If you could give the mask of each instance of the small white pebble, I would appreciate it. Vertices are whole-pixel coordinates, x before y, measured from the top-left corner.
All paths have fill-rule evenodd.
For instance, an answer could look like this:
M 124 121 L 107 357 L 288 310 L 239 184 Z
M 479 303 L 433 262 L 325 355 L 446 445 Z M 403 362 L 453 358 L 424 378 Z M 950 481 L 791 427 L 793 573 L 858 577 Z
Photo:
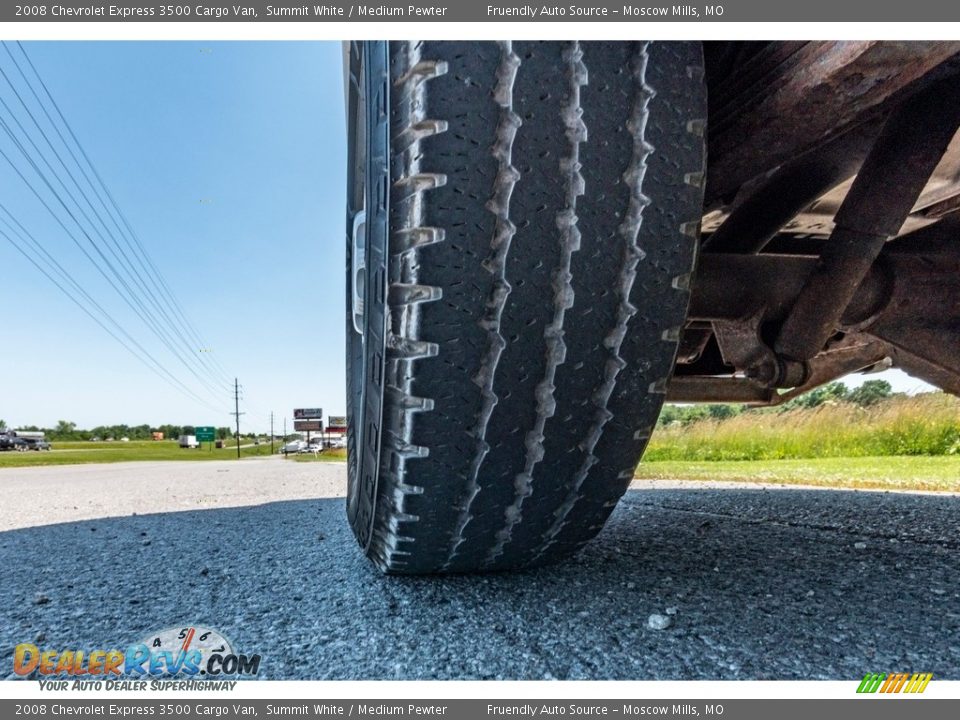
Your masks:
M 677 614 L 678 610 L 676 607 L 670 607 L 666 608 L 666 614 L 670 616 L 673 616 Z
M 857 550 L 864 550 L 868 547 L 867 546 L 865 542 L 856 542 L 853 547 Z
M 665 615 L 655 614 L 657 613 L 649 615 L 647 623 L 648 628 L 655 630 L 664 630 L 670 627 L 672 623 L 672 618 Z

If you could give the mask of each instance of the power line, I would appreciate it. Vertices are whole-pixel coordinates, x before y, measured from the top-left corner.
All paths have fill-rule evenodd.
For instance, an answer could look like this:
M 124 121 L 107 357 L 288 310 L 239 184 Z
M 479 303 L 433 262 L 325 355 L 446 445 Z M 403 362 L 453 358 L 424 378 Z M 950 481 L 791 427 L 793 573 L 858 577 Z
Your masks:
M 173 345 L 169 335 L 150 314 L 140 297 L 133 291 L 127 281 L 106 256 L 103 251 L 74 213 L 47 176 L 40 168 L 6 121 L 0 116 L 0 125 L 30 166 L 87 240 L 119 284 L 123 286 L 125 294 L 82 246 L 47 202 L 6 153 L 0 149 L 0 153 L 69 236 L 77 246 L 117 293 L 167 348 L 204 387 L 207 391 L 213 393 L 206 385 L 207 381 L 200 376 Z M 0 103 L 13 117 L 15 121 L 51 172 L 88 222 L 93 224 L 73 195 L 53 169 L 49 162 L 26 132 L 4 100 L 0 97 Z M 103 237 L 94 227 L 94 232 Z
M 27 89 L 82 176 L 103 212 L 98 208 L 8 74 L 0 66 L 0 73 L 91 213 L 92 217 L 7 102 L 0 96 L 0 104 L 50 174 L 43 171 L 7 120 L 0 116 L 0 126 L 39 179 L 86 240 L 103 264 L 97 261 L 13 159 L 0 147 L 0 154 L 79 250 L 141 321 L 200 383 L 202 388 L 213 397 L 220 397 L 200 373 L 216 383 L 229 383 L 229 378 L 218 358 L 212 354 L 157 267 L 71 127 L 23 46 L 18 42 L 19 49 L 57 116 L 90 170 L 89 174 L 7 44 L 4 48 Z M 0 219 L 19 241 L 1 229 L 0 234 L 69 299 L 152 372 L 187 396 L 215 412 L 222 412 L 195 393 L 123 328 L 43 246 L 6 207 L 0 207 L 13 223 Z M 233 385 L 238 436 L 239 430 L 239 385 L 234 377 Z M 196 369 L 177 349 L 181 346 L 187 350 L 187 357 L 196 364 Z M 35 255 L 31 255 L 20 243 L 28 244 Z M 51 178 L 62 188 L 63 194 L 54 186 Z M 103 249 L 92 236 L 91 231 L 103 244 Z
M 62 292 L 70 300 L 137 359 L 162 379 L 169 383 L 195 401 L 216 412 L 221 411 L 197 395 L 168 371 L 157 360 L 117 324 L 118 329 L 141 351 L 142 355 L 133 350 L 128 344 L 112 331 L 83 304 L 65 288 L 49 273 L 5 231 L 0 228 L 0 234 L 22 255 Z M 6 227 L 11 227 L 5 220 Z M 97 307 L 103 312 L 102 308 Z
M 191 390 L 173 375 L 144 348 L 103 308 L 84 290 L 62 266 L 46 252 L 6 208 L 0 203 L 0 207 L 20 229 L 15 228 L 5 218 L 0 218 L 1 222 L 22 241 L 26 241 L 33 245 L 49 258 L 47 265 L 53 267 L 59 276 L 76 288 L 93 307 L 125 337 L 142 352 L 143 356 L 139 355 L 114 333 L 82 303 L 45 270 L 42 266 L 11 238 L 9 234 L 0 229 L 0 232 L 14 247 L 19 252 L 86 314 L 143 363 L 156 374 L 192 399 L 219 413 L 220 411 Z
M 61 110 L 22 44 L 18 40 L 17 45 L 22 55 L 63 125 L 90 169 L 139 252 L 133 253 L 140 265 L 151 279 L 161 296 L 166 298 L 185 329 L 200 349 L 209 347 L 185 313 L 181 305 L 147 252 L 139 238 L 124 214 Z M 4 44 L 5 49 L 46 116 L 92 188 L 93 184 L 88 177 L 41 101 L 6 43 Z M 221 380 L 229 382 L 229 375 L 215 356 L 205 355 L 200 359 L 211 361 L 208 365 L 220 376 Z M 94 187 L 94 191 L 106 209 L 101 197 Z
M 68 229 L 59 216 L 43 198 L 32 182 L 23 174 L 7 153 L 0 149 L 0 154 L 14 170 L 80 250 L 134 312 L 158 337 L 161 341 L 196 378 L 207 391 L 216 396 L 207 383 L 183 358 L 149 315 L 139 297 L 131 291 L 129 286 L 74 214 L 64 200 L 15 135 L 6 121 L 0 118 L 0 126 L 4 129 L 11 140 L 78 228 L 117 280 L 126 290 L 128 294 L 124 293 L 103 269 L 83 247 L 74 234 Z M 0 105 L 7 106 L 0 98 Z
M 173 347 L 177 339 L 186 349 L 189 357 L 197 361 L 190 344 L 176 324 L 172 322 L 163 305 L 149 288 L 84 190 L 4 70 L 0 67 L 0 73 L 8 84 L 78 191 L 111 239 L 116 250 L 111 248 L 105 237 L 57 172 L 8 104 L 0 97 L 0 103 L 16 124 L 20 131 L 93 231 L 100 239 L 108 251 L 125 271 L 133 283 L 150 296 L 171 329 L 172 333 L 151 313 L 144 301 L 125 279 L 123 274 L 106 257 L 85 228 L 31 157 L 6 122 L 0 121 L 10 138 L 87 238 L 117 280 L 122 285 L 141 312 L 141 317 L 151 329 L 201 382 L 205 382 Z M 201 358 L 197 366 L 204 373 L 211 371 Z M 78 165 L 85 177 L 84 169 Z M 119 294 L 124 295 L 113 285 Z

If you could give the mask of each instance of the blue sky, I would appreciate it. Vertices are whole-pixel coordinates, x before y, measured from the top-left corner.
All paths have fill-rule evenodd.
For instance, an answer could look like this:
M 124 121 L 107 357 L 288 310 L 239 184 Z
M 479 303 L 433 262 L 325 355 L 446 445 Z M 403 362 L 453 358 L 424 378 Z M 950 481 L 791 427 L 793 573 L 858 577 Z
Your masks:
M 219 363 L 244 386 L 243 426 L 266 431 L 271 409 L 280 423 L 298 406 L 323 407 L 326 414 L 344 414 L 343 239 L 345 153 L 340 43 L 53 42 L 24 44 L 25 49 L 138 236 Z M 209 391 L 157 340 L 109 286 L 1 157 L 0 197 L 13 214 L 130 333 L 174 374 L 207 400 L 213 409 L 181 394 L 142 365 L 57 290 L 4 239 L 0 237 L 0 304 L 6 317 L 0 336 L 0 417 L 10 425 L 51 425 L 61 418 L 86 426 L 104 423 L 231 424 L 232 398 L 224 384 L 209 381 Z M 0 66 L 16 83 L 17 71 L 6 52 L 0 48 Z M 13 90 L 0 77 L 0 97 L 18 111 Z M 0 149 L 22 162 L 6 133 L 0 129 Z
M 206 347 L 230 375 L 239 377 L 244 390 L 242 427 L 266 432 L 271 409 L 280 428 L 294 407 L 322 407 L 327 415 L 344 414 L 344 248 L 345 136 L 340 43 L 51 42 L 25 44 L 26 51 L 132 226 L 205 342 Z M 0 237 L 0 417 L 10 425 L 52 425 L 62 418 L 86 426 L 120 423 L 231 425 L 232 395 L 221 379 L 200 382 L 144 327 L 1 157 L 0 198 L 16 217 L 124 327 L 172 373 L 205 398 L 205 405 L 180 393 L 139 363 Z M 927 386 L 899 372 L 881 374 L 903 392 Z M 0 95 L 32 130 L 10 87 L 0 77 Z M 0 146 L 40 186 L 2 130 Z M 17 83 L 16 68 L 0 48 L 0 67 Z M 847 378 L 850 386 L 865 378 Z

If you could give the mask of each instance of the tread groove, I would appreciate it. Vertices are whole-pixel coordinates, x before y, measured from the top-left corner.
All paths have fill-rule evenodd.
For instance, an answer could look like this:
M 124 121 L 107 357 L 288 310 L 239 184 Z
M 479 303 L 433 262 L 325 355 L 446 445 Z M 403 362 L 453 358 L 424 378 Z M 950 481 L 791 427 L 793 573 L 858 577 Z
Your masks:
M 539 547 L 534 550 L 532 562 L 536 562 L 551 547 L 570 519 L 571 513 L 581 495 L 582 488 L 592 467 L 600 461 L 593 453 L 606 425 L 614 417 L 607 407 L 620 372 L 627 364 L 619 353 L 631 319 L 639 311 L 630 301 L 638 265 L 646 256 L 638 242 L 644 211 L 652 202 L 642 191 L 649 157 L 655 150 L 646 137 L 650 101 L 655 97 L 655 91 L 647 82 L 648 43 L 642 43 L 632 71 L 638 85 L 631 116 L 626 125 L 633 138 L 633 153 L 630 165 L 622 176 L 631 192 L 626 216 L 620 226 L 619 233 L 624 243 L 623 260 L 616 290 L 621 298 L 615 324 L 605 338 L 603 343 L 610 355 L 605 366 L 603 383 L 595 390 L 591 399 L 596 408 L 594 420 L 580 446 L 587 454 L 581 466 L 573 476 L 565 499 L 555 512 L 555 519 L 544 535 Z
M 501 331 L 501 318 L 512 288 L 506 277 L 506 262 L 516 227 L 510 219 L 510 201 L 515 185 L 520 179 L 520 173 L 512 164 L 513 144 L 522 121 L 513 108 L 513 95 L 516 76 L 521 64 L 520 58 L 513 50 L 511 41 L 501 41 L 500 45 L 500 60 L 493 100 L 501 107 L 495 142 L 491 151 L 499 164 L 492 195 L 484 207 L 496 216 L 496 223 L 491 241 L 491 254 L 484 263 L 484 268 L 496 278 L 486 305 L 486 311 L 479 323 L 487 330 L 488 344 L 482 359 L 480 370 L 472 381 L 481 388 L 482 403 L 472 433 L 478 444 L 468 472 L 465 502 L 458 515 L 448 555 L 442 569 L 446 570 L 450 568 L 464 539 L 464 531 L 472 518 L 471 511 L 474 500 L 481 490 L 479 479 L 480 469 L 490 448 L 485 438 L 489 422 L 499 398 L 493 389 L 496 372 L 502 352 L 508 343 Z
M 580 249 L 581 239 L 576 212 L 577 198 L 585 193 L 585 181 L 580 171 L 580 143 L 587 141 L 587 128 L 583 120 L 583 109 L 581 103 L 581 87 L 588 83 L 588 71 L 583 59 L 583 52 L 578 41 L 573 41 L 563 54 L 566 65 L 569 99 L 562 116 L 566 130 L 565 135 L 569 145 L 569 155 L 560 160 L 560 169 L 565 178 L 565 208 L 557 214 L 556 221 L 561 249 L 561 264 L 552 277 L 554 314 L 550 324 L 545 327 L 543 334 L 546 346 L 547 360 L 544 377 L 535 389 L 536 419 L 533 429 L 525 437 L 526 457 L 523 471 L 514 478 L 514 499 L 504 512 L 505 526 L 495 534 L 496 540 L 486 559 L 488 566 L 494 564 L 512 538 L 513 529 L 521 520 L 524 500 L 533 493 L 533 470 L 544 457 L 544 443 L 546 422 L 554 415 L 556 407 L 554 381 L 557 367 L 565 362 L 566 350 L 563 327 L 567 310 L 574 306 L 571 267 L 572 254 Z

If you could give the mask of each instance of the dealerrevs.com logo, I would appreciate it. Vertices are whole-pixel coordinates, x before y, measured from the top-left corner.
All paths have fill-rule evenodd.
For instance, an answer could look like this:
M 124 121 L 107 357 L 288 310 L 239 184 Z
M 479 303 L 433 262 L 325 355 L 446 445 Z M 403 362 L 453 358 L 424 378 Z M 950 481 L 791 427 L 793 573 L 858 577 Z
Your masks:
M 218 680 L 243 676 L 256 676 L 260 671 L 261 655 L 236 653 L 230 642 L 218 631 L 198 626 L 189 626 L 167 629 L 151 634 L 123 650 L 43 649 L 32 643 L 23 643 L 16 646 L 13 659 L 14 673 L 23 677 L 88 679 L 92 680 L 174 678 Z M 66 689 L 62 686 L 53 689 Z

